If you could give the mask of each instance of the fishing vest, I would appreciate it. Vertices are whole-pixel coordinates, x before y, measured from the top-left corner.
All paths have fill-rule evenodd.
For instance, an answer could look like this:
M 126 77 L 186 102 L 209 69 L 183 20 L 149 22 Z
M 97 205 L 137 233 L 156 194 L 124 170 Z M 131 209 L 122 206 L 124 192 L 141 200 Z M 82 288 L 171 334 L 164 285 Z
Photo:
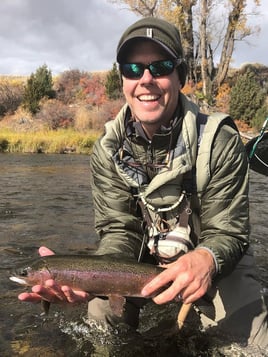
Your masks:
M 235 128 L 237 128 L 230 117 L 223 114 L 217 113 L 209 116 L 198 112 L 196 124 L 197 124 L 197 145 L 196 162 L 191 171 L 184 173 L 181 185 L 181 193 L 177 201 L 173 206 L 163 209 L 156 209 L 143 200 L 142 194 L 139 201 L 141 208 L 142 214 L 147 224 L 144 239 L 150 249 L 150 253 L 154 255 L 160 263 L 169 263 L 176 260 L 182 255 L 195 248 L 198 243 L 198 235 L 191 229 L 190 219 L 193 212 L 191 207 L 197 204 L 199 207 L 196 209 L 198 217 L 200 212 L 200 200 L 203 192 L 206 188 L 211 176 L 210 165 L 211 149 L 215 136 L 221 125 L 227 124 Z M 165 212 L 165 218 L 162 217 Z M 175 210 L 176 213 L 171 214 Z M 171 213 L 168 216 L 167 212 Z
M 126 160 L 131 158 L 131 149 L 125 148 L 124 161 L 120 157 L 120 153 L 116 152 L 113 157 L 118 167 L 121 177 L 130 184 L 136 204 L 142 218 L 143 222 L 144 237 L 140 255 L 140 260 L 146 246 L 149 247 L 151 254 L 155 255 L 160 262 L 169 262 L 176 259 L 181 255 L 194 248 L 198 243 L 198 233 L 192 229 L 192 222 L 193 210 L 196 216 L 200 217 L 200 199 L 207 186 L 211 176 L 210 163 L 213 142 L 219 129 L 222 125 L 227 124 L 235 128 L 235 125 L 228 115 L 221 113 L 215 113 L 209 116 L 199 113 L 192 118 L 195 124 L 188 125 L 187 130 L 192 139 L 190 143 L 186 142 L 187 151 L 181 145 L 182 136 L 179 137 L 177 144 L 173 151 L 173 157 L 172 162 L 176 169 L 174 170 L 161 171 L 147 184 L 141 184 L 143 172 L 137 168 L 137 172 L 136 176 L 127 169 Z M 182 127 L 182 131 L 185 134 L 186 129 Z M 187 118 L 183 121 L 187 124 Z

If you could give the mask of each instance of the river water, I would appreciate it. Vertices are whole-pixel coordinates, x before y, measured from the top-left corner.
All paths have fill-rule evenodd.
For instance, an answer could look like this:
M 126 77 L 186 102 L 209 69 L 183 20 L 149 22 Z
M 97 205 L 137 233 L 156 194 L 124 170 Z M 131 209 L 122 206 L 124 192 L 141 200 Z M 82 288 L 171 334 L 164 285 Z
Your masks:
M 93 221 L 94 221 L 89 178 L 89 156 L 79 155 L 7 154 L 0 154 L 1 173 L 0 198 L 0 257 L 1 261 L 0 272 L 0 356 L 34 356 L 121 356 L 168 356 L 266 356 L 265 352 L 240 347 L 233 344 L 225 346 L 224 353 L 217 348 L 217 339 L 212 343 L 211 338 L 199 333 L 175 337 L 163 333 L 163 329 L 168 326 L 170 313 L 174 313 L 174 306 L 166 307 L 158 307 L 149 304 L 142 316 L 143 326 L 136 336 L 120 335 L 120 331 L 109 331 L 102 326 L 86 321 L 86 306 L 66 307 L 52 306 L 48 317 L 43 314 L 40 305 L 18 302 L 17 295 L 24 289 L 9 281 L 10 270 L 21 262 L 37 255 L 38 246 L 45 245 L 60 254 L 88 253 L 94 249 L 97 238 L 94 231 Z M 252 231 L 251 237 L 264 295 L 268 290 L 267 256 L 268 248 L 267 236 L 268 228 L 267 212 L 268 202 L 267 177 L 250 171 L 250 200 Z M 158 324 L 158 330 L 152 327 Z

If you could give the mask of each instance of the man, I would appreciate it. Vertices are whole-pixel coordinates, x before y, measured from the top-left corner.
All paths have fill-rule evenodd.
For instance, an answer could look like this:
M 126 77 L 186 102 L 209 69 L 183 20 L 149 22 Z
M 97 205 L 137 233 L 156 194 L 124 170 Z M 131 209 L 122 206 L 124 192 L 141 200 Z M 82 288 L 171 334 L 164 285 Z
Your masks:
M 267 346 L 267 311 L 263 304 L 258 283 L 254 276 L 253 258 L 249 248 L 248 183 L 248 163 L 244 148 L 236 129 L 228 116 L 221 114 L 208 117 L 199 113 L 198 108 L 179 91 L 185 85 L 186 67 L 179 32 L 173 25 L 157 18 L 143 18 L 128 28 L 121 38 L 117 50 L 117 58 L 122 79 L 123 90 L 127 103 L 114 120 L 106 124 L 104 135 L 96 142 L 91 158 L 92 184 L 96 218 L 96 229 L 100 237 L 100 244 L 96 254 L 113 254 L 125 256 L 141 261 L 166 264 L 166 269 L 143 289 L 143 296 L 148 296 L 162 287 L 169 286 L 153 299 L 158 304 L 163 304 L 178 298 L 185 303 L 194 303 L 202 309 L 202 297 L 210 298 L 214 305 L 216 314 L 212 320 L 202 315 L 204 327 L 217 325 L 240 338 L 263 347 Z M 68 287 L 57 286 L 54 281 L 48 281 L 46 286 L 35 286 L 32 293 L 20 295 L 20 300 L 35 301 L 41 297 L 51 301 L 83 301 L 89 297 L 85 292 L 73 291 Z M 89 301 L 89 315 L 97 319 L 104 319 L 113 325 L 121 320 L 113 315 L 107 301 L 97 298 Z M 125 308 L 124 321 L 137 329 L 141 300 L 129 299 Z

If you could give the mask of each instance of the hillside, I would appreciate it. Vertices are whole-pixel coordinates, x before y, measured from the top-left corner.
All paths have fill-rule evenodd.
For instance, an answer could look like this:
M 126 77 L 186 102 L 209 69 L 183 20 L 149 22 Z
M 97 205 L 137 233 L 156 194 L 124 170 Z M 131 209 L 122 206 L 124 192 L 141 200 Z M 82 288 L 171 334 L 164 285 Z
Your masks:
M 18 132 L 25 132 L 29 131 L 36 132 L 42 130 L 52 130 L 71 127 L 79 131 L 91 130 L 102 131 L 106 121 L 114 118 L 124 101 L 122 95 L 116 100 L 112 100 L 107 97 L 105 86 L 105 82 L 107 78 L 108 71 L 90 73 L 77 70 L 69 70 L 53 78 L 53 88 L 55 92 L 55 97 L 49 100 L 43 99 L 40 103 L 40 109 L 36 114 L 32 114 L 23 109 L 22 104 L 23 93 L 28 77 L 22 76 L 0 76 L 0 128 Z M 202 100 L 202 85 L 199 83 L 195 85 L 186 84 L 183 90 L 184 93 L 189 96 L 200 106 L 201 110 L 206 112 L 215 111 L 229 112 L 230 90 L 235 84 L 240 75 L 245 73 L 249 67 L 254 73 L 258 82 L 259 82 L 266 93 L 268 88 L 268 67 L 260 64 L 245 64 L 238 69 L 230 69 L 228 77 L 225 84 L 220 90 L 218 94 L 215 98 L 215 102 L 213 107 L 207 105 L 206 101 Z M 248 133 L 253 136 L 256 131 L 243 123 L 243 120 L 236 120 L 241 132 Z

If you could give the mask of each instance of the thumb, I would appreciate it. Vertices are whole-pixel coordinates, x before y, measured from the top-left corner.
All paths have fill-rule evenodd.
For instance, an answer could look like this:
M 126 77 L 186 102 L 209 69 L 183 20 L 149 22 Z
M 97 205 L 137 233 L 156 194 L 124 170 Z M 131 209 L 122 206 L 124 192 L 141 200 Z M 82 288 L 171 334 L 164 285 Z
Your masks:
M 40 247 L 38 251 L 40 256 L 45 256 L 54 255 L 55 253 L 53 251 L 46 247 L 42 246 L 43 247 Z

